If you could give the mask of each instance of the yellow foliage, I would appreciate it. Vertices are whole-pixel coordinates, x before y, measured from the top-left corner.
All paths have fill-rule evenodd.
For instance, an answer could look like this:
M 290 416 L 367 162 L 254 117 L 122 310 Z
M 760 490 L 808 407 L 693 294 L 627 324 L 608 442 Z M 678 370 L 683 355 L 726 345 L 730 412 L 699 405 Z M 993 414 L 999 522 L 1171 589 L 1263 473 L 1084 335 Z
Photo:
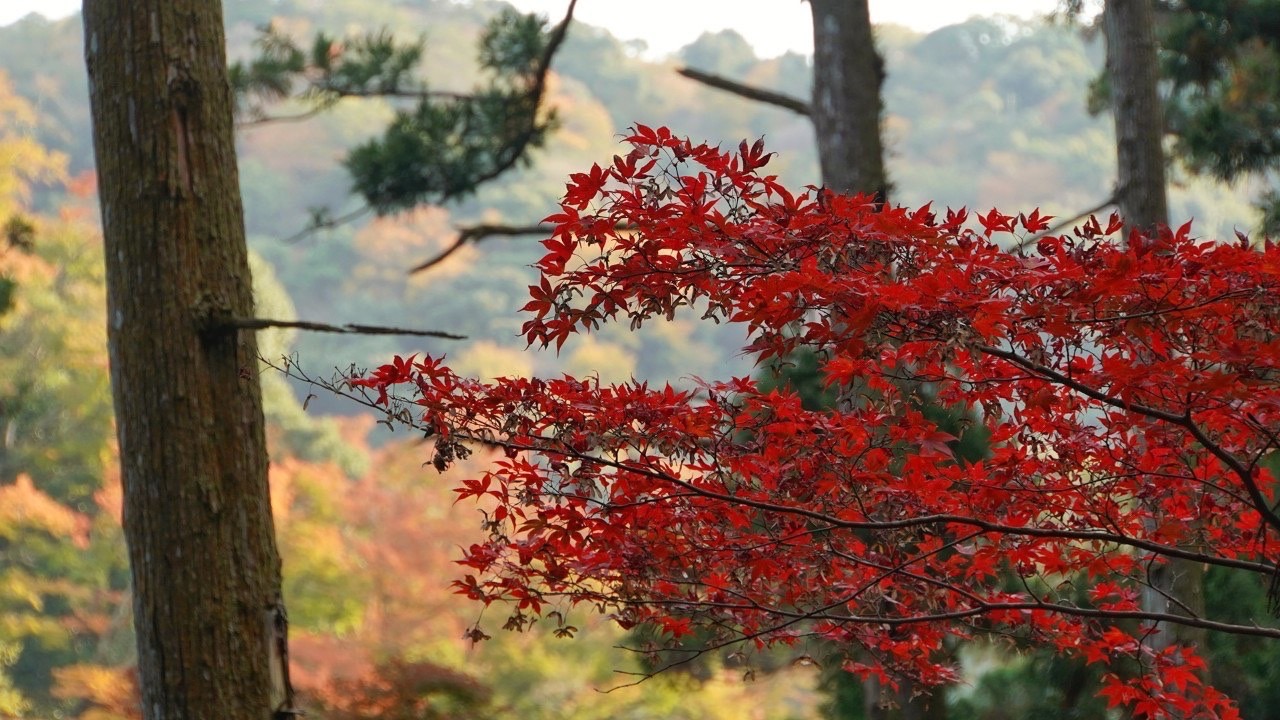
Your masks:
M 529 354 L 516 348 L 501 346 L 491 341 L 479 341 L 469 345 L 464 351 L 452 357 L 452 367 L 461 374 L 484 379 L 494 379 L 500 377 L 527 377 L 533 374 L 533 363 Z
M 567 360 L 565 372 L 576 377 L 598 375 L 602 382 L 624 382 L 633 378 L 636 368 L 635 358 L 629 351 L 617 344 L 601 341 L 592 336 L 587 336 L 573 341 L 574 348 Z
M 16 661 L 21 649 L 20 644 L 0 641 L 0 717 L 23 717 L 25 712 L 30 709 L 30 704 L 17 689 L 13 687 L 12 681 L 4 672 Z
M 0 487 L 0 535 L 11 535 L 18 527 L 31 527 L 44 530 L 55 536 L 71 538 L 79 548 L 87 547 L 89 524 L 88 518 L 67 508 L 36 488 L 30 477 L 24 474 L 18 476 L 13 484 Z
M 54 683 L 52 690 L 53 696 L 62 699 L 83 701 L 90 706 L 78 716 L 82 720 L 131 720 L 141 717 L 137 703 L 138 690 L 136 680 L 131 670 L 124 668 L 85 664 L 57 668 L 53 669 Z
M 63 154 L 49 151 L 38 143 L 33 137 L 36 116 L 29 103 L 16 94 L 6 75 L 0 71 L 0 223 L 7 221 L 10 215 L 19 211 L 29 199 L 32 184 L 63 182 L 66 178 L 66 158 Z

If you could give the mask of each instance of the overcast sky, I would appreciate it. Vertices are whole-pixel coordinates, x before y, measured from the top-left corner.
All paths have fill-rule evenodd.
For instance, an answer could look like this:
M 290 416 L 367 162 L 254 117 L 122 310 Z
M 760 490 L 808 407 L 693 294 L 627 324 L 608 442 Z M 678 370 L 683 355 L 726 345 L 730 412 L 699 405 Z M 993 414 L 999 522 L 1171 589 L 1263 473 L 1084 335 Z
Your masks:
M 623 40 L 642 39 L 648 44 L 651 55 L 659 56 L 673 51 L 695 39 L 702 32 L 733 28 L 747 38 L 761 56 L 773 56 L 791 49 L 808 55 L 812 47 L 809 12 L 801 0 L 580 0 L 575 15 L 584 22 L 604 27 Z M 1058 0 L 870 0 L 871 19 L 876 23 L 895 23 L 926 31 L 965 20 L 974 15 L 1010 14 L 1025 17 L 1046 14 L 1057 6 Z M 0 0 L 0 25 L 8 24 L 34 11 L 53 17 L 63 17 L 79 9 L 81 0 Z M 554 18 L 563 15 L 567 0 L 507 0 L 522 10 L 541 12 Z

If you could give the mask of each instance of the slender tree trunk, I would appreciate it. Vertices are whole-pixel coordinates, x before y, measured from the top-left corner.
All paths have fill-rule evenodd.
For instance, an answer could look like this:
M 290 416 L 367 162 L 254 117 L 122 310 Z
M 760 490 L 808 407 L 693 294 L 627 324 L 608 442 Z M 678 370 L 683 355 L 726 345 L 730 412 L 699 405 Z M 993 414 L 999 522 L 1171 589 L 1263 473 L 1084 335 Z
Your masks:
M 1168 222 L 1165 163 L 1162 143 L 1164 128 L 1162 108 L 1158 94 L 1158 66 L 1153 27 L 1154 17 L 1151 0 L 1106 0 L 1103 21 L 1107 50 L 1107 69 L 1110 80 L 1118 157 L 1117 197 L 1122 217 L 1130 224 L 1146 230 Z
M 1162 107 L 1158 92 L 1157 48 L 1153 31 L 1154 16 L 1151 0 L 1106 0 L 1103 17 L 1117 146 L 1117 197 L 1121 214 L 1129 225 L 1148 231 L 1169 223 L 1164 152 L 1162 144 L 1164 130 Z M 1176 559 L 1151 568 L 1147 586 L 1141 591 L 1141 604 L 1144 611 L 1180 615 L 1203 615 L 1204 609 L 1204 565 Z M 1202 630 L 1165 625 L 1147 640 L 1158 651 L 1177 643 L 1201 645 L 1206 637 Z
M 220 323 L 227 318 L 252 316 L 252 297 L 233 140 L 231 99 L 227 78 L 221 4 L 215 0 L 85 0 L 84 25 L 107 269 L 110 363 L 124 485 L 124 527 L 130 555 L 144 717 L 152 720 L 272 718 L 273 713 L 271 652 L 273 611 L 279 597 L 280 571 L 266 481 L 267 463 L 255 340 L 250 332 L 226 331 Z
M 809 0 L 812 13 L 814 37 L 813 92 L 810 107 L 816 135 L 823 185 L 837 192 L 874 194 L 882 203 L 888 200 L 890 185 L 885 167 L 881 125 L 882 104 L 881 91 L 885 75 L 883 60 L 876 49 L 866 0 Z M 945 693 L 939 692 L 933 697 L 913 697 L 911 683 L 902 679 L 899 691 L 887 695 L 875 677 L 861 682 L 863 700 L 862 715 L 868 720 L 940 720 L 946 717 Z M 855 677 L 847 676 L 835 682 L 859 682 Z M 838 712 L 851 710 L 835 703 L 832 709 Z
M 817 139 L 822 177 L 825 186 L 835 191 L 877 193 L 882 200 L 887 198 L 889 185 L 884 165 L 884 154 L 880 131 L 882 104 L 880 92 L 884 77 L 883 62 L 875 47 L 866 0 L 810 0 L 814 32 L 814 78 L 811 111 Z

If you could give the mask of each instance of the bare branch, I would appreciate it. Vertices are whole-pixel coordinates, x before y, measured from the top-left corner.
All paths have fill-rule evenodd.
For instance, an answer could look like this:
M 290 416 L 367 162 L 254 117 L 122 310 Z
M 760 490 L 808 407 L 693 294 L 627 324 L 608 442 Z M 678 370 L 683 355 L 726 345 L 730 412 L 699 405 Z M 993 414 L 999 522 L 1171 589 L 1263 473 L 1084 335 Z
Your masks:
M 806 117 L 811 116 L 811 108 L 809 103 L 793 96 L 750 86 L 721 76 L 682 66 L 675 71 L 681 75 L 711 87 L 737 95 L 744 98 L 783 108 Z
M 246 129 L 273 123 L 305 121 L 330 109 L 342 99 L 353 98 L 363 99 L 372 98 L 412 99 L 421 100 L 438 99 L 461 101 L 472 99 L 473 95 L 459 92 L 422 89 L 394 88 L 384 89 L 344 88 L 332 85 L 318 85 L 303 93 L 305 97 L 316 103 L 305 111 L 290 115 L 272 115 L 258 113 L 249 118 L 236 121 L 235 125 L 236 129 Z
M 282 240 L 286 244 L 293 244 L 323 230 L 335 229 L 364 217 L 372 211 L 372 207 L 366 204 L 352 211 L 339 216 L 330 216 L 327 209 L 316 210 L 312 211 L 312 219 L 308 225 Z
M 235 129 L 246 129 L 276 123 L 301 122 L 317 116 L 327 110 L 330 106 L 324 105 L 317 105 L 305 111 L 290 115 L 277 115 L 255 114 L 250 118 L 236 121 L 234 125 Z
M 417 336 L 456 340 L 466 339 L 467 336 L 440 331 L 422 330 L 348 323 L 341 326 L 309 321 L 292 321 L 258 318 L 232 318 L 219 323 L 219 327 L 230 329 L 240 329 L 259 330 L 273 328 L 291 328 L 317 332 L 348 334 Z
M 492 237 L 503 237 L 507 238 L 538 235 L 550 235 L 556 227 L 548 224 L 528 225 L 480 224 L 471 226 L 458 227 L 459 234 L 455 241 L 439 253 L 413 267 L 407 273 L 411 275 L 427 270 L 441 263 L 464 246 L 468 244 L 478 244 Z M 621 224 L 614 227 L 619 230 L 631 228 L 632 226 Z
M 511 226 L 500 224 L 482 224 L 472 226 L 460 227 L 458 236 L 454 242 L 438 254 L 413 267 L 407 272 L 411 275 L 427 270 L 437 265 L 468 244 L 477 244 L 492 237 L 514 237 L 543 234 L 549 234 L 554 228 L 550 225 Z

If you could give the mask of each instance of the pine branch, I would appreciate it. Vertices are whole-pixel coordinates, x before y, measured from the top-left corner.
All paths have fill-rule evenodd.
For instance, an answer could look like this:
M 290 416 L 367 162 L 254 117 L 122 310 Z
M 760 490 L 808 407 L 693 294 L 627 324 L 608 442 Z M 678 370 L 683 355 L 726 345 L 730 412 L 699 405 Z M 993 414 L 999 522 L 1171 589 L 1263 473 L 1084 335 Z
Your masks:
M 487 172 L 477 176 L 472 184 L 472 188 L 495 178 L 516 165 L 523 158 L 528 147 L 539 134 L 540 129 L 537 120 L 537 111 L 542 105 L 546 91 L 547 79 L 553 58 L 567 37 L 568 28 L 572 21 L 577 0 L 570 0 L 565 16 L 551 34 L 547 45 L 537 67 L 533 84 L 528 95 L 534 110 L 529 117 L 529 121 L 504 159 Z M 441 201 L 450 200 L 450 195 L 442 195 Z

